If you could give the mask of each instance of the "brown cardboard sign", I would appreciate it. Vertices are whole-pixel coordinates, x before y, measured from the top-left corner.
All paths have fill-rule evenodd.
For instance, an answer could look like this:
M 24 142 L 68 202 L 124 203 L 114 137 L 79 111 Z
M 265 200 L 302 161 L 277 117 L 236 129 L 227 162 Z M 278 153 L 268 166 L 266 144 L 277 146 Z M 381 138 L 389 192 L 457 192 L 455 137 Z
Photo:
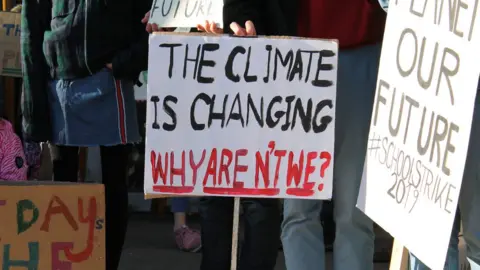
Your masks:
M 0 269 L 7 270 L 20 268 L 42 270 L 81 270 L 90 269 L 100 270 L 105 269 L 105 223 L 104 190 L 103 185 L 97 184 L 87 184 L 39 182 L 9 183 L 0 181 L 0 214 L 1 218 L 0 227 Z
M 21 27 L 20 23 L 21 21 L 21 17 L 20 13 L 6 12 L 0 12 L 0 75 L 3 76 L 22 77 L 21 57 L 20 40 Z

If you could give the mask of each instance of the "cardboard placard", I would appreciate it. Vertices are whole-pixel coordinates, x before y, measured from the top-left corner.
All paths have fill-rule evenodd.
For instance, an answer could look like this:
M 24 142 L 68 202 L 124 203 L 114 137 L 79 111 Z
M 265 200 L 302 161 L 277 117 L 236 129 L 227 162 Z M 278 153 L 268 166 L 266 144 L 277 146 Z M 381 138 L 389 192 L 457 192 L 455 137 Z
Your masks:
M 6 12 L 0 12 L 0 76 L 21 77 L 22 75 L 21 59 L 20 40 L 21 27 L 20 23 L 21 21 L 21 17 L 20 13 Z
M 480 69 L 480 28 L 476 17 L 478 5 L 476 1 L 457 2 L 451 5 L 444 4 L 438 5 L 428 1 L 390 1 L 381 57 L 366 156 L 363 180 L 357 206 L 414 254 L 431 269 L 443 269 L 449 243 L 463 177 L 469 142 L 471 126 Z
M 206 21 L 215 22 L 218 27 L 223 28 L 223 0 L 154 0 L 152 5 L 149 22 L 157 24 L 160 27 L 192 27 L 196 28 L 198 24 L 203 25 Z
M 147 105 L 147 122 L 145 178 L 145 193 L 148 198 L 167 195 L 254 197 L 320 199 L 331 199 L 333 171 L 335 108 L 338 44 L 331 40 L 272 38 L 241 38 L 225 36 L 170 34 L 153 34 L 150 39 Z
M 88 269 L 100 270 L 105 269 L 105 225 L 104 192 L 103 185 L 97 184 L 56 183 L 50 182 L 26 182 L 22 183 L 0 182 L 0 215 L 3 219 L 0 223 L 0 265 L 0 269 L 5 270 L 17 267 L 42 270 L 61 269 L 83 270 Z

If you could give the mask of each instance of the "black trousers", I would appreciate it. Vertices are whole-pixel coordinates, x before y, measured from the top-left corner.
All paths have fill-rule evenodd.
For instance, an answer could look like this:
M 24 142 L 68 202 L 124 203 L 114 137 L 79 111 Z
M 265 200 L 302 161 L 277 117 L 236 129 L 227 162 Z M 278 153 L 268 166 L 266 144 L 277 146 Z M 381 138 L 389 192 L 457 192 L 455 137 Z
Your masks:
M 244 243 L 240 252 L 240 260 L 238 265 L 240 270 L 274 270 L 280 243 L 280 212 L 278 200 L 272 199 L 242 199 L 241 204 L 244 210 L 245 238 Z M 231 258 L 233 214 L 233 198 L 217 197 L 205 197 L 200 200 L 200 206 L 202 242 L 202 255 L 201 270 L 230 270 Z
M 127 178 L 128 146 L 122 145 L 109 147 L 101 147 L 102 178 L 105 189 L 106 227 L 106 270 L 117 270 L 121 256 L 128 222 L 128 192 L 126 182 Z M 76 182 L 77 178 L 79 159 L 78 155 L 79 151 L 78 147 L 60 146 L 55 146 L 51 145 L 51 155 L 53 166 L 53 175 L 54 181 L 72 182 Z

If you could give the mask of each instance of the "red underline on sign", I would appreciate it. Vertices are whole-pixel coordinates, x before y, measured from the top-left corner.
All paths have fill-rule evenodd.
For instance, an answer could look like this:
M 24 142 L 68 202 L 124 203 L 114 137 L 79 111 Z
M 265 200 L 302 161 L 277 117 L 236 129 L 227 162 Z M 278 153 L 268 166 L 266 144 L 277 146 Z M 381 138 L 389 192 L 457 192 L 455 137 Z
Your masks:
M 289 195 L 301 197 L 309 197 L 314 195 L 314 190 L 309 189 L 297 188 L 288 188 L 286 191 L 287 194 Z
M 183 194 L 192 193 L 194 189 L 194 187 L 190 186 L 181 187 L 169 186 L 153 186 L 153 191 L 158 192 L 166 193 L 170 193 Z
M 273 196 L 277 195 L 280 193 L 280 189 L 276 188 L 268 188 L 264 189 L 248 188 L 234 187 L 230 188 L 210 187 L 203 187 L 203 192 L 207 194 L 222 195 L 252 195 Z
M 0 206 L 2 206 L 6 205 L 6 200 L 0 200 Z

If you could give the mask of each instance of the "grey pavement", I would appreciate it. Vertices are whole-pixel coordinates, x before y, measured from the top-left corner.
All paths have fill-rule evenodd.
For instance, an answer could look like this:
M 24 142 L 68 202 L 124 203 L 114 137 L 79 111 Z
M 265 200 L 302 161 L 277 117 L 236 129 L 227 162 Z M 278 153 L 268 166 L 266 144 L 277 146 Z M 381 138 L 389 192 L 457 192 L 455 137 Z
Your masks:
M 195 270 L 199 269 L 201 254 L 195 254 L 182 252 L 176 249 L 173 235 L 172 224 L 172 217 L 160 219 L 146 214 L 134 215 L 131 220 L 129 225 L 129 229 L 121 263 L 120 270 Z M 383 245 L 386 250 L 391 243 L 386 234 L 382 232 L 377 237 L 377 245 Z M 279 251 L 276 270 L 285 270 L 283 253 Z M 374 270 L 388 270 L 388 264 L 377 264 Z M 328 262 L 327 260 L 328 269 L 331 269 L 331 253 L 328 253 Z M 193 222 L 194 226 L 199 222 Z

